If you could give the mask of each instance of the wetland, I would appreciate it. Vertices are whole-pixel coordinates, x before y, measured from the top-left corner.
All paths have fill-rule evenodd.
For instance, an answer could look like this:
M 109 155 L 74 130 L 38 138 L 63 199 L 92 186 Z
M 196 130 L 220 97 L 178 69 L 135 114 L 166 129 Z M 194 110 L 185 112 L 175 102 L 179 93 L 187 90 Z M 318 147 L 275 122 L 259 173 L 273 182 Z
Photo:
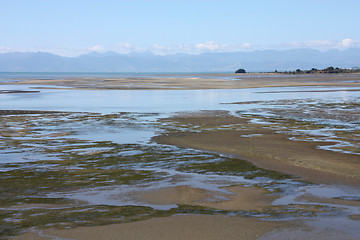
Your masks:
M 295 234 L 300 239 L 355 239 L 359 236 L 360 196 L 360 76 L 355 74 L 330 76 L 326 75 L 297 76 L 246 74 L 240 76 L 228 74 L 128 76 L 114 78 L 98 77 L 61 77 L 41 79 L 31 78 L 7 79 L 1 84 L 0 107 L 0 239 L 99 239 L 95 232 L 102 232 L 102 237 L 112 239 L 236 239 L 239 235 L 245 239 L 287 239 Z

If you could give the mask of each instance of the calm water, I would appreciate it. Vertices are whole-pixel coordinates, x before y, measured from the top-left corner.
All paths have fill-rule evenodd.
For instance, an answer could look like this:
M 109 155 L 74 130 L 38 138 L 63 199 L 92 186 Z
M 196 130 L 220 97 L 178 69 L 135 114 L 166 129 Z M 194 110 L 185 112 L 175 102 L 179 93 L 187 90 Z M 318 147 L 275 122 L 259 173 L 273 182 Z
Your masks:
M 321 99 L 346 99 L 360 96 L 360 91 L 314 92 L 288 92 L 298 90 L 310 90 L 315 89 L 310 87 L 286 87 L 281 88 L 234 89 L 198 90 L 114 90 L 78 90 L 42 89 L 37 93 L 28 93 L 0 94 L 0 109 L 33 110 L 79 111 L 107 113 L 116 112 L 146 112 L 169 113 L 183 111 L 210 110 L 245 110 L 246 106 L 242 105 L 220 104 L 225 103 L 252 101 L 261 101 L 291 99 L 302 99 L 306 98 Z M 21 85 L 0 85 L 0 90 L 37 90 L 37 86 Z M 263 93 L 267 91 L 280 91 L 275 93 Z M 324 90 L 330 88 L 316 88 L 316 90 Z

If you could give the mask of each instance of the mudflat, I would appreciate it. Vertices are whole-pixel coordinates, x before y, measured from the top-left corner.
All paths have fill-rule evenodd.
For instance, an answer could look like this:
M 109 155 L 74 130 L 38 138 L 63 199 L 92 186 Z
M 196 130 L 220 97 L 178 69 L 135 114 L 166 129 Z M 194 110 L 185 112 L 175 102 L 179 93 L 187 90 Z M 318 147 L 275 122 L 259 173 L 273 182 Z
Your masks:
M 360 203 L 358 193 L 360 180 L 359 143 L 360 131 L 357 124 L 360 118 L 358 93 L 360 85 L 360 74 L 339 75 L 199 74 L 195 76 L 175 76 L 120 78 L 79 78 L 32 80 L 20 80 L 13 84 L 28 84 L 39 89 L 48 88 L 80 90 L 84 89 L 107 90 L 178 90 L 308 86 L 312 88 L 293 88 L 290 92 L 314 91 L 312 100 L 304 97 L 266 100 L 266 98 L 236 99 L 232 102 L 219 102 L 217 110 L 174 113 L 148 122 L 140 120 L 149 116 L 139 113 L 127 113 L 107 114 L 20 110 L 0 110 L 2 146 L 3 153 L 29 159 L 28 152 L 38 153 L 32 163 L 8 163 L 0 165 L 7 171 L 2 179 L 6 184 L 2 223 L 6 231 L 3 236 L 15 239 L 256 239 L 321 239 L 357 239 L 358 229 L 359 214 L 358 207 Z M 94 140 L 81 140 L 79 126 L 87 126 L 84 130 L 109 134 L 111 128 L 118 137 L 121 133 L 116 130 L 132 127 L 141 129 L 149 127 L 159 130 L 152 140 L 158 143 L 128 144 Z M 346 97 L 339 100 L 317 98 L 317 92 L 339 92 Z M 267 88 L 262 94 L 285 93 L 290 89 L 282 90 Z M 312 182 L 298 181 L 293 176 Z M 48 157 L 58 155 L 55 161 Z M 26 187 L 21 183 L 27 178 Z M 319 89 L 310 86 L 327 87 Z
M 265 128 L 260 124 L 252 124 L 249 117 L 245 118 L 235 117 L 230 114 L 219 111 L 204 111 L 200 113 L 191 113 L 186 115 L 182 115 L 162 120 L 181 125 L 204 127 L 204 130 L 192 131 L 172 132 L 152 138 L 159 143 L 174 145 L 227 154 L 240 159 L 249 161 L 260 167 L 296 175 L 306 180 L 321 183 L 343 183 L 359 185 L 360 181 L 360 173 L 358 170 L 360 166 L 359 156 L 354 154 L 348 154 L 320 149 L 318 146 L 324 146 L 334 144 L 330 141 L 317 142 L 311 141 L 294 141 L 290 139 L 295 135 L 281 133 L 275 129 Z M 235 124 L 235 127 L 225 129 L 220 127 L 225 126 L 229 127 L 229 124 Z
M 266 73 L 248 73 L 244 74 L 199 74 L 191 75 L 183 74 L 178 76 L 166 75 L 160 75 L 156 77 L 126 77 L 108 78 L 102 77 L 96 78 L 78 77 L 58 79 L 25 79 L 14 82 L 3 83 L 9 85 L 13 84 L 46 85 L 46 88 L 54 88 L 69 87 L 77 89 L 132 90 L 178 90 L 215 89 L 241 89 L 267 87 L 285 87 L 308 86 L 321 86 L 344 87 L 360 87 L 360 74 L 319 74 L 297 75 L 291 75 Z

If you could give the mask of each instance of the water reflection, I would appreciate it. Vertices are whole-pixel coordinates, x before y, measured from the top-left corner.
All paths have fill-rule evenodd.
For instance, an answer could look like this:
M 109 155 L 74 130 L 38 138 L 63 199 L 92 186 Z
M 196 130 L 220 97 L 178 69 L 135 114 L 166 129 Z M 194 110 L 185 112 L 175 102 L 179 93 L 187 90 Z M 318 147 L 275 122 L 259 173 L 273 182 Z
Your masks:
M 83 90 L 41 89 L 41 93 L 26 93 L 0 94 L 0 108 L 7 110 L 13 109 L 22 110 L 41 110 L 87 112 L 112 113 L 110 112 L 152 112 L 167 113 L 183 111 L 212 110 L 239 110 L 239 106 L 220 104 L 224 103 L 254 101 L 268 101 L 290 99 L 302 99 L 309 98 L 322 99 L 326 98 L 331 99 L 342 98 L 350 96 L 360 96 L 360 91 L 346 92 L 295 92 L 303 90 L 310 90 L 313 88 L 305 87 L 284 87 L 280 88 L 235 89 L 197 90 L 105 90 Z M 22 90 L 37 89 L 37 86 L 15 85 L 2 85 L 0 89 L 11 89 Z M 322 90 L 333 89 L 335 88 L 316 88 Z M 273 92 L 265 93 L 271 90 Z

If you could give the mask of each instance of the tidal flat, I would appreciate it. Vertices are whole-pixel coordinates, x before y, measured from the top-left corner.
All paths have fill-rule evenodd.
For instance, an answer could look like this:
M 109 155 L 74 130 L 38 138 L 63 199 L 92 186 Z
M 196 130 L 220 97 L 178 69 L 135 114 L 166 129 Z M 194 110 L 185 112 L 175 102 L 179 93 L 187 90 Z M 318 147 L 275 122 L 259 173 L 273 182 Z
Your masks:
M 151 85 L 153 81 L 163 90 L 140 90 L 136 87 L 125 90 L 107 90 L 103 86 L 105 78 L 86 79 L 92 87 L 83 86 L 84 82 L 74 79 L 56 80 L 52 84 L 51 80 L 19 80 L 2 86 L 15 91 L 0 95 L 0 192 L 1 239 L 49 239 L 60 238 L 83 239 L 98 239 L 96 232 L 102 232 L 102 237 L 112 239 L 213 239 L 235 239 L 238 235 L 246 239 L 284 239 L 295 234 L 301 239 L 356 239 L 359 234 L 360 199 L 359 174 L 360 110 L 359 77 L 355 75 L 285 77 L 250 75 L 213 75 L 183 77 L 167 75 L 143 78 L 141 84 Z M 213 88 L 218 88 L 213 80 L 231 85 L 233 80 L 244 85 L 244 89 L 214 89 L 200 90 L 205 83 Z M 180 91 L 158 85 L 172 85 L 174 81 L 192 84 Z M 119 85 L 114 89 L 121 89 L 121 82 L 110 81 Z M 37 90 L 33 92 L 16 92 L 30 89 Z

